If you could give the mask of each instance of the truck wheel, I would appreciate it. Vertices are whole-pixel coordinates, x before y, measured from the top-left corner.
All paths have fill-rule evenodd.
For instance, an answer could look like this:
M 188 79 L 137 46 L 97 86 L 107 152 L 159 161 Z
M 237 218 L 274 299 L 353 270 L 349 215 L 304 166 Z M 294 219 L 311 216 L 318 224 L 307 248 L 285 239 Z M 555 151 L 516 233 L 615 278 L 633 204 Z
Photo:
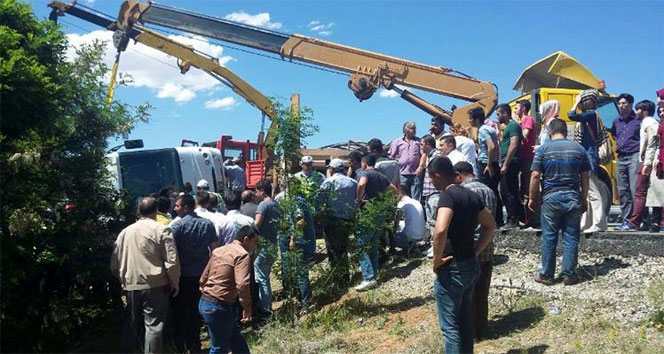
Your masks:
M 605 205 L 607 218 L 608 218 L 613 201 L 613 197 L 611 188 L 608 185 L 605 181 L 601 180 L 600 180 L 598 185 L 602 198 L 602 199 L 604 207 Z

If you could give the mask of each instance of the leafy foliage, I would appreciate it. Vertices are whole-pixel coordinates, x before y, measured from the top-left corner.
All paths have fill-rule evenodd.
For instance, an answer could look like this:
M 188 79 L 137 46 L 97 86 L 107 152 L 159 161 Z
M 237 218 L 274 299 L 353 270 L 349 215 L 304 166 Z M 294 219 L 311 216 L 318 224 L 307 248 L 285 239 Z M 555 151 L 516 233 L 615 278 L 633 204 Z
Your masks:
M 13 0 L 1 0 L 0 5 L 0 181 L 2 185 L 0 213 L 0 240 L 2 248 L 2 347 L 4 351 L 61 351 L 80 334 L 81 329 L 93 323 L 113 307 L 113 284 L 107 264 L 114 235 L 122 226 L 121 199 L 111 186 L 105 166 L 106 141 L 109 137 L 127 135 L 136 122 L 147 120 L 150 106 L 133 107 L 117 102 L 105 105 L 106 85 L 102 79 L 109 69 L 102 62 L 103 44 L 97 43 L 80 49 L 74 62 L 65 61 L 66 39 L 55 23 L 36 20 L 29 6 Z

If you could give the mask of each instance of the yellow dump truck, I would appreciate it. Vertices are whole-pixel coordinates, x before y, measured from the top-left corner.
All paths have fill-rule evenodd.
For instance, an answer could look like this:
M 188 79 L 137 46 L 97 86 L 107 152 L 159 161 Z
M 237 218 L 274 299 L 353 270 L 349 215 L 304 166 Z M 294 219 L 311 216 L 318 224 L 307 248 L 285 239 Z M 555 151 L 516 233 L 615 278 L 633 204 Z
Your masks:
M 541 121 L 538 109 L 539 105 L 548 100 L 557 100 L 560 104 L 560 118 L 567 122 L 571 133 L 575 123 L 569 119 L 567 113 L 571 111 L 578 95 L 585 89 L 597 89 L 601 95 L 597 113 L 608 130 L 611 126 L 613 121 L 619 114 L 614 98 L 604 90 L 604 82 L 595 77 L 590 70 L 566 53 L 558 51 L 536 62 L 524 70 L 516 82 L 514 89 L 523 94 L 511 101 L 509 105 L 514 106 L 518 100 L 526 99 L 531 102 L 531 113 L 538 123 L 538 128 Z M 615 144 L 614 138 L 610 136 L 610 142 L 614 156 L 611 162 L 601 165 L 599 176 L 604 185 L 600 187 L 603 191 L 601 195 L 606 195 L 608 202 L 606 206 L 619 203 L 617 190 Z

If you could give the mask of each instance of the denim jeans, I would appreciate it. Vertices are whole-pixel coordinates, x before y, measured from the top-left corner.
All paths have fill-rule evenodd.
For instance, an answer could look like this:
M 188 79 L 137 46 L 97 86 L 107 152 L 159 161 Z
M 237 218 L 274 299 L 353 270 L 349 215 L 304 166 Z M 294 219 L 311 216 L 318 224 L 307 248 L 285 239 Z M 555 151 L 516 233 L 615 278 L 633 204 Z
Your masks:
M 311 258 L 307 256 L 307 240 L 300 240 L 296 241 L 296 246 L 294 250 L 289 250 L 289 237 L 280 234 L 279 239 L 279 247 L 281 260 L 283 288 L 288 292 L 296 282 L 298 289 L 300 303 L 304 305 L 308 304 L 311 298 L 309 275 L 309 262 Z
M 377 230 L 370 230 L 359 227 L 357 233 L 357 247 L 361 250 L 359 259 L 360 269 L 364 280 L 366 281 L 377 280 L 378 273 L 378 269 L 380 234 L 375 231 Z
M 480 273 L 479 263 L 476 257 L 459 261 L 455 259 L 448 265 L 441 268 L 436 272 L 437 276 L 434 282 L 434 295 L 436 299 L 439 324 L 444 335 L 446 354 L 467 353 L 473 353 L 474 328 L 473 323 L 474 312 L 473 307 L 473 290 Z
M 639 167 L 639 153 L 635 153 L 630 155 L 620 156 L 617 163 L 618 174 L 618 178 L 617 182 L 620 200 L 621 214 L 620 220 L 622 223 L 627 222 L 633 208 L 633 204 L 637 191 L 637 175 Z
M 502 176 L 500 183 L 500 189 L 502 200 L 507 211 L 508 222 L 517 224 L 522 215 L 522 206 L 520 196 L 519 180 L 520 166 L 520 161 L 512 161 L 509 166 L 506 174 Z
M 581 210 L 580 208 L 579 193 L 574 191 L 559 191 L 548 194 L 544 196 L 541 210 L 541 227 L 542 231 L 541 250 L 542 256 L 540 270 L 540 274 L 544 277 L 552 279 L 554 276 L 556 261 L 556 250 L 559 232 L 562 232 L 563 256 L 561 275 L 572 277 L 576 275 L 576 270 L 578 254 L 578 247 L 580 235 L 580 228 Z
M 419 201 L 422 197 L 423 185 L 423 176 L 411 175 L 400 175 L 400 184 L 408 187 L 410 194 L 409 196 L 414 199 Z
M 498 187 L 500 180 L 500 168 L 497 162 L 493 162 L 494 169 L 496 173 L 493 177 L 488 174 L 484 172 L 488 164 L 478 161 L 479 168 L 483 175 L 478 176 L 479 181 L 487 186 L 494 191 L 496 198 L 496 212 L 495 219 L 497 226 L 501 226 L 504 224 L 503 215 L 503 202 L 501 196 L 499 192 Z
M 258 295 L 259 311 L 265 313 L 272 313 L 272 292 L 270 280 L 270 275 L 274 261 L 273 247 L 270 243 L 269 247 L 264 247 L 260 249 L 254 261 L 254 274 L 258 289 Z
M 237 303 L 233 304 L 228 304 L 216 301 L 211 301 L 201 298 L 199 302 L 199 311 L 208 329 L 210 340 L 210 354 L 224 353 L 225 354 L 230 352 L 237 353 L 250 353 L 247 343 L 241 333 L 241 329 L 239 325 L 239 313 L 240 309 Z

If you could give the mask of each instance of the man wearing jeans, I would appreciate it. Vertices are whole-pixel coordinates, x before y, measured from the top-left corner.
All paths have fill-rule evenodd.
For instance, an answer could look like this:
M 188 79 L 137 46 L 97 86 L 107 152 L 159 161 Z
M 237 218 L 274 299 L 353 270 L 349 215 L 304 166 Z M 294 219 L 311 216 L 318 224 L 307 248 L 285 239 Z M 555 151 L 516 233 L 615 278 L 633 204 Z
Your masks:
M 478 256 L 491 242 L 496 227 L 494 218 L 478 194 L 457 184 L 458 176 L 448 157 L 438 157 L 431 162 L 427 170 L 440 194 L 433 243 L 434 252 L 433 269 L 436 274 L 434 285 L 434 294 L 437 302 L 439 323 L 445 339 L 445 353 L 472 353 L 474 333 L 473 316 L 473 303 L 472 298 L 474 285 L 479 277 L 479 267 Z M 476 243 L 473 236 L 479 223 L 480 229 L 480 238 Z
M 377 287 L 380 235 L 380 225 L 387 221 L 378 219 L 382 215 L 372 215 L 369 223 L 359 223 L 356 233 L 358 246 L 361 250 L 359 260 L 360 269 L 362 273 L 363 281 L 354 289 L 358 291 L 365 291 Z M 359 179 L 357 189 L 357 199 L 360 206 L 370 202 L 389 189 L 396 189 L 390 182 L 385 175 L 378 171 L 375 166 L 377 162 L 378 156 L 374 154 L 370 154 L 362 158 L 362 171 L 358 171 Z
M 258 302 L 259 304 L 257 314 L 262 317 L 269 317 L 272 313 L 272 292 L 270 280 L 270 275 L 276 254 L 277 234 L 280 212 L 276 203 L 271 197 L 272 193 L 272 184 L 267 180 L 263 179 L 256 184 L 256 195 L 258 200 L 260 200 L 256 214 L 255 221 L 261 235 L 260 246 L 254 264 L 255 281 L 258 287 Z
M 135 352 L 138 348 L 147 353 L 159 353 L 163 351 L 164 326 L 169 312 L 169 298 L 179 293 L 180 267 L 177 250 L 171 230 L 156 221 L 157 209 L 157 201 L 150 196 L 140 201 L 138 209 L 141 218 L 126 228 L 118 235 L 111 260 L 111 273 L 119 278 L 127 303 L 128 322 L 127 331 L 123 337 L 125 344 L 124 352 Z
M 559 232 L 562 232 L 563 257 L 561 274 L 565 285 L 572 285 L 578 282 L 576 272 L 581 215 L 587 208 L 587 198 L 589 183 L 590 164 L 585 150 L 580 144 L 566 139 L 567 135 L 567 126 L 561 119 L 553 119 L 549 124 L 551 140 L 538 148 L 533 161 L 530 188 L 529 209 L 535 210 L 540 200 L 540 182 L 542 191 L 541 221 L 542 235 L 541 251 L 542 255 L 540 268 L 535 277 L 535 281 L 547 285 L 553 285 L 556 259 L 556 249 Z
M 478 129 L 477 137 L 478 153 L 478 164 L 480 175 L 477 176 L 480 181 L 491 188 L 495 192 L 497 203 L 497 211 L 495 219 L 498 226 L 503 224 L 502 202 L 498 190 L 498 185 L 500 180 L 499 167 L 498 133 L 495 128 L 485 123 L 485 114 L 482 108 L 477 107 L 468 111 L 469 119 L 469 124 L 473 127 Z
M 210 339 L 210 353 L 249 353 L 249 348 L 241 333 L 240 323 L 246 324 L 252 322 L 251 275 L 251 254 L 256 248 L 258 237 L 258 231 L 254 225 L 244 225 L 237 232 L 230 243 L 213 251 L 210 259 L 200 278 L 200 284 L 201 298 L 199 304 L 199 311 L 207 326 Z M 240 310 L 242 314 L 239 318 Z
M 610 131 L 616 140 L 617 146 L 618 161 L 617 165 L 618 169 L 618 185 L 620 200 L 622 229 L 626 228 L 629 217 L 633 207 L 633 200 L 636 194 L 636 182 L 639 165 L 639 147 L 641 120 L 635 114 L 632 108 L 634 100 L 633 96 L 629 94 L 623 93 L 618 98 L 618 106 L 620 114 L 613 122 Z
M 400 184 L 406 186 L 409 192 L 408 195 L 414 199 L 420 201 L 422 194 L 422 171 L 419 167 L 420 157 L 420 140 L 416 135 L 416 127 L 415 123 L 410 121 L 403 124 L 403 137 L 396 139 L 390 144 L 390 148 L 388 154 L 390 158 L 398 160 L 400 168 Z

